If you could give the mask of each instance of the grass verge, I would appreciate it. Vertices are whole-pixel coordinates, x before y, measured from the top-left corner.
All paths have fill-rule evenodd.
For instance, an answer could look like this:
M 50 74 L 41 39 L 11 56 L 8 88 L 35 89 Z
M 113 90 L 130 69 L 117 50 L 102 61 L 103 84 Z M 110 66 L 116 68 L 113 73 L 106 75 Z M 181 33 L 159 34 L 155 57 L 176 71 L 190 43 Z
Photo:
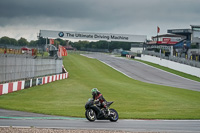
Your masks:
M 64 80 L 58 81 L 43 85 L 34 87 L 5 95 L 0 96 L 0 108 L 40 113 L 55 115 L 66 116 L 84 117 L 85 110 L 84 106 L 87 101 L 87 99 L 91 97 L 91 89 L 94 87 L 99 89 L 103 94 L 107 101 L 114 101 L 114 103 L 111 107 L 117 110 L 120 118 L 133 119 L 200 119 L 200 92 L 176 88 L 150 84 L 131 79 L 125 76 L 117 71 L 95 59 L 91 59 L 83 56 L 72 54 L 70 54 L 66 57 L 64 57 L 64 64 L 69 73 L 69 78 Z

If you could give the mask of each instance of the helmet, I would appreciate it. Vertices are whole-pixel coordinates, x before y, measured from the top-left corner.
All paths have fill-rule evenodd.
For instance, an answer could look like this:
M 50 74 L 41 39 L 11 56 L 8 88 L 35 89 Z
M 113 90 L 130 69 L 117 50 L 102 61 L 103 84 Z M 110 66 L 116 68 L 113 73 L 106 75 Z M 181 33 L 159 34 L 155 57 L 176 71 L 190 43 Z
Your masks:
M 91 90 L 92 94 L 92 95 L 96 95 L 98 91 L 98 89 L 96 88 L 94 88 Z

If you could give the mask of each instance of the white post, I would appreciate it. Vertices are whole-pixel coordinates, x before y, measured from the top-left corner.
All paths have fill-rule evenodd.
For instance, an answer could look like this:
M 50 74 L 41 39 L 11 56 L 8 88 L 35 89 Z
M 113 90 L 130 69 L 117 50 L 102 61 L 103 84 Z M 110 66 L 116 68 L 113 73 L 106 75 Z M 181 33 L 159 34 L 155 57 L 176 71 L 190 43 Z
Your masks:
M 170 56 L 173 56 L 173 46 L 171 46 L 170 51 Z

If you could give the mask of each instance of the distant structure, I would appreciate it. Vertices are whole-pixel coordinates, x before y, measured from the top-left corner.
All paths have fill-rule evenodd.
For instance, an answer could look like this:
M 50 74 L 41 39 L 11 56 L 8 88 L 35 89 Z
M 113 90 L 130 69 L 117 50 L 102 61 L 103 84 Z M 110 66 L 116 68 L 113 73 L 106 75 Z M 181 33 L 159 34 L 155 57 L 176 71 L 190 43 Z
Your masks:
M 199 47 L 200 41 L 200 25 L 191 25 L 191 29 L 170 29 L 166 32 L 170 34 L 165 34 L 161 35 L 153 36 L 151 41 L 147 41 L 146 49 L 148 50 L 159 49 L 163 51 L 166 56 L 172 55 L 170 56 L 183 56 L 190 57 L 195 60 L 200 60 L 200 51 L 199 53 L 200 45 Z M 188 51 L 191 47 L 195 47 L 197 49 L 188 53 Z

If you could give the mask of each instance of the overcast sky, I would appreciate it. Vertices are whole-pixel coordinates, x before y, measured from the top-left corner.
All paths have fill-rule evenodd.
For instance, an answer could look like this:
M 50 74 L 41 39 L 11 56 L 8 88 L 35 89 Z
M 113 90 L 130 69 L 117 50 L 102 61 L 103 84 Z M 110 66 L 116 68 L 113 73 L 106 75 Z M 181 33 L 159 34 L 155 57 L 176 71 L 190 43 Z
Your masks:
M 160 28 L 160 34 L 166 34 L 168 29 L 190 28 L 190 25 L 200 25 L 200 0 L 0 0 L 0 37 L 5 36 L 18 39 L 21 37 L 23 37 L 30 41 L 31 40 L 36 40 L 39 30 L 48 30 L 71 31 L 93 32 L 100 33 L 108 33 L 142 35 L 147 35 L 148 39 L 157 34 L 157 26 L 161 27 Z

